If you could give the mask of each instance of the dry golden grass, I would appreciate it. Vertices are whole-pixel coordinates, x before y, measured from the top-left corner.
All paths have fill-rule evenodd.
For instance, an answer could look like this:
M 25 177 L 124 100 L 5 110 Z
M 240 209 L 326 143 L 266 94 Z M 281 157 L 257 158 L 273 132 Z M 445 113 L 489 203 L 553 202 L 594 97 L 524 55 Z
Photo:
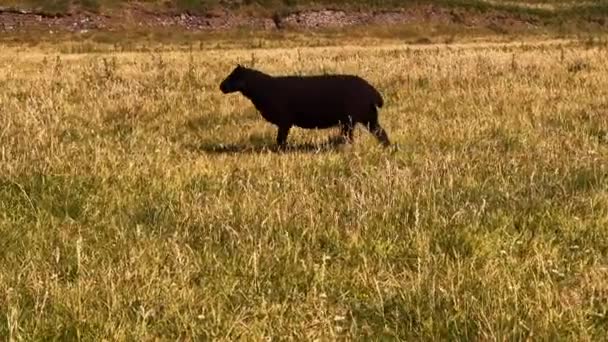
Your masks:
M 0 335 L 10 340 L 152 340 L 295 338 L 299 340 L 326 339 L 395 338 L 407 340 L 462 340 L 547 339 L 595 340 L 608 334 L 608 72 L 605 44 L 557 41 L 549 44 L 468 44 L 449 46 L 386 45 L 253 49 L 201 49 L 155 53 L 62 53 L 48 49 L 4 46 L 0 60 Z M 322 143 L 337 132 L 292 130 L 290 152 L 272 152 L 276 129 L 264 121 L 241 96 L 222 96 L 217 85 L 237 62 L 250 63 L 253 53 L 256 67 L 274 74 L 337 72 L 357 73 L 373 82 L 385 96 L 386 104 L 379 117 L 398 149 L 384 150 L 362 129 L 358 129 L 355 144 L 330 149 Z

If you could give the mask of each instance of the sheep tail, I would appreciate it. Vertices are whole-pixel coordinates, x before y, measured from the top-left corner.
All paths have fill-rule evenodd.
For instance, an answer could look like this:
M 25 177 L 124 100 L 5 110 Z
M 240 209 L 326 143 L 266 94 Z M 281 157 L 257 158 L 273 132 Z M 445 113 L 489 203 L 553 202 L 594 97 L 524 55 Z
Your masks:
M 374 98 L 375 103 L 374 103 L 378 108 L 382 108 L 384 104 L 384 101 L 382 96 L 374 87 L 373 89 L 374 94 L 375 100 Z

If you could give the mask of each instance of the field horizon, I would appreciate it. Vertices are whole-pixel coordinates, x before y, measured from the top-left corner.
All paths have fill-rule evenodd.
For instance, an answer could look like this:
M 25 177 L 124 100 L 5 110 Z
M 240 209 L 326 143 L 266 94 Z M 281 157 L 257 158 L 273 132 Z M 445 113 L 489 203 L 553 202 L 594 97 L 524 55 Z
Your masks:
M 31 45 L 14 42 L 0 45 L 0 282 L 0 337 L 9 340 L 225 340 L 246 339 L 349 340 L 372 339 L 407 340 L 599 340 L 608 334 L 608 68 L 605 62 L 608 40 L 603 34 L 585 37 L 517 37 L 508 41 L 502 36 L 414 43 L 402 39 L 352 38 L 351 43 L 329 36 L 294 32 L 294 36 L 219 36 L 191 45 L 142 42 L 125 45 L 84 40 L 48 41 Z M 240 95 L 221 95 L 218 85 L 238 62 L 274 74 L 352 73 L 364 77 L 378 88 L 386 101 L 379 118 L 396 147 L 384 150 L 362 127 L 356 130 L 354 143 L 337 146 L 326 144 L 338 130 L 292 130 L 288 152 L 274 150 L 276 128 L 263 120 L 252 105 Z

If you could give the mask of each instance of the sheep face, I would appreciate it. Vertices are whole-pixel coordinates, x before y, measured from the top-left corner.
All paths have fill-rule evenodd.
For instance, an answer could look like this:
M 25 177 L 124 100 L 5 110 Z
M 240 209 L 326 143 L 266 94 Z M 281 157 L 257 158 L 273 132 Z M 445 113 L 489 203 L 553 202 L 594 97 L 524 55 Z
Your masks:
M 220 90 L 225 94 L 230 93 L 241 91 L 245 88 L 245 68 L 239 65 L 238 65 L 225 80 L 221 82 L 220 86 Z

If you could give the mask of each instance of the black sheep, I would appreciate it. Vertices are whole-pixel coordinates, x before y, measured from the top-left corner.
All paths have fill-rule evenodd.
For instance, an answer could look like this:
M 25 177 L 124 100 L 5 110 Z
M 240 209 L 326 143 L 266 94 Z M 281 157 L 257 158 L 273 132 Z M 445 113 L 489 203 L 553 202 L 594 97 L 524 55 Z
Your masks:
M 295 126 L 307 129 L 324 128 L 340 126 L 342 134 L 346 140 L 352 142 L 354 126 L 358 123 L 364 124 L 377 139 L 385 146 L 391 145 L 385 130 L 379 124 L 377 107 L 383 107 L 383 99 L 377 90 L 366 81 L 358 76 L 342 75 L 292 76 L 274 77 L 253 69 L 246 68 L 238 65 L 226 79 L 220 84 L 220 90 L 224 93 L 240 92 L 251 101 L 264 118 L 278 127 L 277 144 L 281 147 L 285 147 L 290 127 Z

